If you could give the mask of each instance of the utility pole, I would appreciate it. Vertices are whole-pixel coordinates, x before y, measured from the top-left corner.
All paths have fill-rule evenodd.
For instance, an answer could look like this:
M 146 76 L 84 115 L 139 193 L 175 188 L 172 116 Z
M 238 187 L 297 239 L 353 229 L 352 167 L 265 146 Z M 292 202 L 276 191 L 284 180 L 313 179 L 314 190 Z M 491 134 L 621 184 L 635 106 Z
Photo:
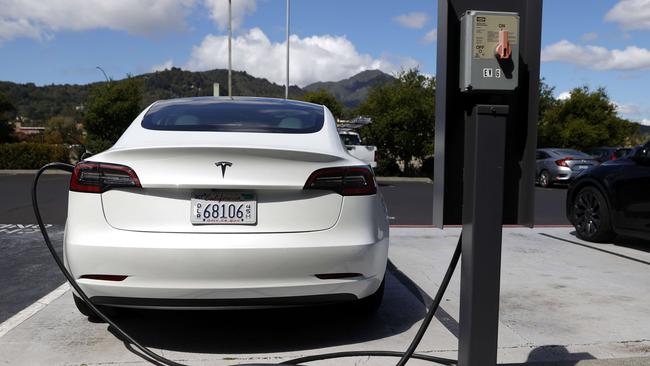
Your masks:
M 229 21 L 228 26 L 229 30 L 228 43 L 228 95 L 232 100 L 232 0 L 229 0 L 229 10 L 228 8 L 229 16 Z
M 290 0 L 286 0 L 286 74 L 285 95 L 285 99 L 288 99 L 289 93 L 290 68 Z

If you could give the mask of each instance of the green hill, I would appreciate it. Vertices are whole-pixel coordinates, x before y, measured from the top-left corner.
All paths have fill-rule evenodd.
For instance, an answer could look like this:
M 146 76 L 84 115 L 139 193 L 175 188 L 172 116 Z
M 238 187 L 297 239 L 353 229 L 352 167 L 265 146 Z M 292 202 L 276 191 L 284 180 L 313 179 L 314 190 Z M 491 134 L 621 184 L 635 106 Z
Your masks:
M 41 125 L 51 117 L 59 115 L 72 117 L 79 120 L 83 115 L 83 110 L 93 86 L 104 82 L 81 85 L 50 85 L 38 86 L 32 83 L 20 84 L 0 80 L 0 93 L 4 93 L 17 109 L 17 115 L 34 125 Z M 227 95 L 227 70 L 220 69 L 201 72 L 195 72 L 172 68 L 173 69 L 133 76 L 143 81 L 143 99 L 141 103 L 142 108 L 157 100 L 193 96 L 208 96 L 213 94 L 213 83 L 220 83 L 220 95 Z M 377 70 L 371 70 L 362 72 L 350 78 L 336 82 L 320 82 L 312 84 L 302 89 L 296 86 L 290 87 L 290 98 L 300 98 L 306 91 L 324 89 L 333 93 L 342 104 L 349 108 L 357 107 L 366 97 L 370 88 L 375 85 L 393 80 L 391 76 Z M 245 96 L 276 97 L 284 97 L 284 86 L 273 83 L 265 79 L 252 76 L 245 72 L 233 71 L 233 94 Z
M 639 133 L 642 135 L 646 136 L 650 136 L 650 126 L 646 125 L 639 124 Z
M 10 82 L 0 81 L 0 92 L 6 95 L 16 108 L 18 115 L 35 125 L 41 125 L 51 117 L 57 115 L 70 116 L 80 120 L 83 113 L 83 107 L 88 99 L 93 85 L 106 83 L 102 82 L 83 85 L 53 85 L 37 86 L 33 83 L 21 84 Z M 194 72 L 182 70 L 178 68 L 139 75 L 134 78 L 143 80 L 143 98 L 141 104 L 142 108 L 157 100 L 181 97 L 200 96 L 209 96 L 213 94 L 213 83 L 220 83 L 220 95 L 227 95 L 227 70 L 214 70 L 202 72 Z M 262 78 L 256 78 L 244 72 L 233 71 L 233 94 L 238 95 L 268 97 L 284 97 L 284 86 L 278 85 Z M 303 95 L 305 91 L 293 85 L 290 89 L 290 97 L 297 98 Z
M 357 108 L 365 99 L 373 86 L 390 82 L 396 80 L 391 76 L 378 70 L 366 70 L 350 78 L 335 82 L 317 82 L 302 88 L 306 91 L 316 91 L 323 89 L 331 93 L 342 103 L 348 108 Z

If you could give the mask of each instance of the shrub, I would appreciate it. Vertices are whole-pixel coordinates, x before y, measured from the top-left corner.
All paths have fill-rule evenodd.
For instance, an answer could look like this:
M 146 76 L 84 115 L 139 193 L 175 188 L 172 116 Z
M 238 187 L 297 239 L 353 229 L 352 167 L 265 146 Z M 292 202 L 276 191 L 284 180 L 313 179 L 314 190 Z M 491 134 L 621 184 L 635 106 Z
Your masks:
M 397 163 L 394 159 L 380 158 L 377 168 L 375 168 L 375 174 L 378 176 L 398 176 L 402 175 L 402 171 Z
M 420 168 L 420 176 L 427 177 L 433 180 L 434 176 L 434 157 L 427 157 L 422 163 L 422 164 Z
M 94 155 L 102 152 L 108 149 L 114 145 L 111 141 L 93 137 L 89 137 L 87 141 L 85 146 L 86 148 L 86 152 L 90 154 L 90 155 Z
M 0 169 L 37 169 L 50 162 L 69 162 L 69 153 L 68 148 L 62 145 L 57 145 L 33 143 L 11 143 L 9 144 L 0 144 Z

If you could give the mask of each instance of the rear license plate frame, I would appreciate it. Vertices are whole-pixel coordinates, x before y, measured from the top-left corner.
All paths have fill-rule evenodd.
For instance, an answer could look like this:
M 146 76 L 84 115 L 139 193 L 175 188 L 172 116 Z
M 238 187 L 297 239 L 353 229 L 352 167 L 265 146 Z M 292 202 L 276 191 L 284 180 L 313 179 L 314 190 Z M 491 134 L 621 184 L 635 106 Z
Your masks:
M 192 225 L 257 225 L 257 198 L 254 192 L 242 191 L 206 191 L 204 192 L 194 192 L 191 197 L 190 202 L 190 221 Z

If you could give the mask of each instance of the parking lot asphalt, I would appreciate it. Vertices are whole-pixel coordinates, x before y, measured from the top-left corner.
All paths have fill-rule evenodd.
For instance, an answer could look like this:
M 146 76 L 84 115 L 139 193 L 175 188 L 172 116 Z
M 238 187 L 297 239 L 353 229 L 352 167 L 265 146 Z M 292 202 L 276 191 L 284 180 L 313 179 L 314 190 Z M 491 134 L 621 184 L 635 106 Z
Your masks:
M 59 271 L 43 242 L 43 238 L 35 225 L 22 225 L 22 229 L 17 227 L 0 233 L 0 323 L 17 313 L 59 286 L 64 282 L 64 277 Z M 48 229 L 53 242 L 57 243 L 58 254 L 62 255 L 61 243 L 63 236 L 63 225 L 52 225 Z M 0 224 L 0 228 L 7 226 Z
M 399 181 L 380 182 L 380 190 L 384 197 L 388 207 L 391 224 L 400 225 L 432 225 L 433 184 L 425 182 Z M 24 174 L 4 175 L 0 174 L 0 224 L 25 224 L 36 223 L 31 205 L 30 190 L 34 178 L 32 174 Z M 45 221 L 51 224 L 65 224 L 67 208 L 67 194 L 69 182 L 69 174 L 43 175 L 39 193 L 42 213 Z M 535 192 L 535 223 L 539 225 L 564 225 L 569 224 L 564 214 L 565 188 L 560 187 L 547 189 L 537 188 Z
M 433 221 L 433 183 L 398 181 L 384 182 L 380 181 L 380 190 L 387 204 L 389 217 L 391 225 L 431 225 Z M 559 187 L 555 188 L 535 188 L 535 225 L 568 225 L 569 223 L 565 216 L 566 187 Z
M 650 328 L 650 247 L 639 243 L 599 244 L 587 243 L 575 238 L 570 228 L 505 228 L 503 236 L 503 248 L 498 359 L 503 364 L 543 361 L 563 365 L 650 365 L 650 340 L 647 333 Z M 248 311 L 186 312 L 176 311 L 129 311 L 117 321 L 139 340 L 160 354 L 182 363 L 196 365 L 225 365 L 260 362 L 279 362 L 290 358 L 324 352 L 360 350 L 403 350 L 415 333 L 440 282 L 459 234 L 460 229 L 391 228 L 390 262 L 384 303 L 377 314 L 368 318 L 354 316 L 343 307 Z M 17 365 L 55 365 L 146 364 L 103 323 L 92 323 L 76 312 L 69 292 L 62 290 L 42 303 L 40 310 L 0 335 L 0 364 Z M 422 353 L 436 356 L 456 358 L 458 345 L 459 274 L 457 269 L 440 309 L 418 349 Z M 395 360 L 358 358 L 317 363 L 321 365 L 393 365 Z M 413 365 L 425 365 L 414 360 Z

